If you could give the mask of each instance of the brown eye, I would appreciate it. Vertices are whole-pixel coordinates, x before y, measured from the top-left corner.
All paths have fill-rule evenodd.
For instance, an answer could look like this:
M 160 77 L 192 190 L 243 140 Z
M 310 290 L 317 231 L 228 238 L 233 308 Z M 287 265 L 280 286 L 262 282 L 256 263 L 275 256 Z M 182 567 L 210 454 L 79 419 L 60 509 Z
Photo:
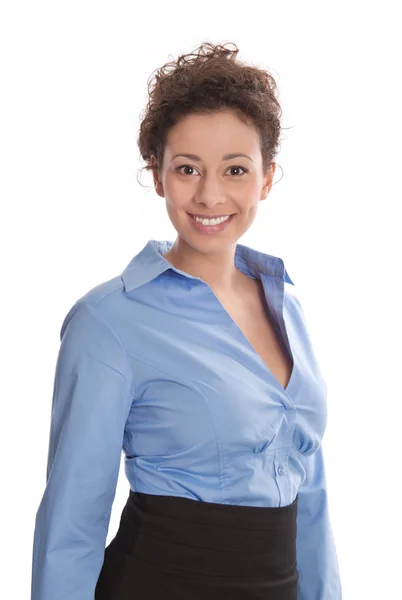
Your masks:
M 228 169 L 240 169 L 244 172 L 239 176 L 243 176 L 247 171 L 248 170 L 240 166 L 232 166 Z
M 183 168 L 194 170 L 194 169 L 195 168 L 190 165 L 182 165 L 180 166 L 175 170 L 179 172 L 182 170 L 180 169 L 185 169 Z M 186 173 L 181 173 L 184 174 L 188 174 Z M 191 172 L 190 175 L 192 174 Z

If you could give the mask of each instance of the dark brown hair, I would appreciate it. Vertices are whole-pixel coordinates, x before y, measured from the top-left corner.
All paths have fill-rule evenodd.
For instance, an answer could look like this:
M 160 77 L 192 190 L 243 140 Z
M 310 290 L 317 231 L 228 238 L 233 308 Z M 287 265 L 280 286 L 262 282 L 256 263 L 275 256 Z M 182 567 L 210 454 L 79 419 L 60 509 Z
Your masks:
M 160 169 L 162 165 L 165 141 L 167 132 L 180 118 L 193 113 L 208 113 L 230 109 L 244 122 L 251 122 L 259 132 L 264 175 L 280 147 L 281 117 L 282 112 L 277 97 L 276 81 L 270 73 L 254 66 L 248 65 L 236 59 L 239 50 L 234 43 L 234 50 L 227 48 L 228 44 L 218 45 L 204 43 L 191 53 L 180 55 L 176 61 L 169 62 L 156 71 L 154 79 L 150 78 L 148 82 L 149 100 L 144 112 L 137 141 L 141 157 L 147 164 L 143 169 L 150 170 L 154 168 Z M 151 165 L 152 154 L 156 160 L 156 165 Z

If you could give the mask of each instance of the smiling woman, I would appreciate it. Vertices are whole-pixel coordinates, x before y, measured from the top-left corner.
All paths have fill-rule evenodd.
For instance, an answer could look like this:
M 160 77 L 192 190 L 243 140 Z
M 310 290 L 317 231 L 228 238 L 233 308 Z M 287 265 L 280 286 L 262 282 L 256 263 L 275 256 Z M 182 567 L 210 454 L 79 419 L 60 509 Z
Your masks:
M 184 55 L 158 69 L 153 80 L 149 82 L 149 99 L 139 132 L 138 143 L 141 155 L 147 164 L 142 169 L 152 170 L 156 194 L 165 199 L 168 216 L 178 234 L 175 243 L 163 256 L 175 266 L 201 278 L 217 291 L 228 295 L 244 281 L 244 276 L 233 262 L 234 250 L 237 241 L 251 226 L 256 216 L 259 202 L 266 199 L 272 187 L 276 164 L 274 159 L 279 149 L 281 128 L 281 108 L 277 98 L 275 78 L 267 71 L 241 62 L 236 58 L 239 51 L 235 44 L 216 45 L 204 43 L 192 53 Z
M 273 77 L 265 71 L 237 61 L 237 49 L 204 43 L 197 52 L 181 56 L 158 71 L 137 141 L 147 169 L 152 171 L 156 195 L 165 199 L 167 211 L 178 236 L 175 242 L 150 240 L 118 276 L 89 289 L 68 311 L 60 331 L 61 343 L 55 375 L 46 487 L 36 517 L 31 600 L 127 600 L 133 598 L 210 600 L 342 600 L 335 546 L 330 525 L 321 441 L 327 424 L 326 389 L 294 287 L 281 258 L 237 243 L 255 219 L 260 201 L 266 199 L 272 187 L 280 130 L 280 110 Z M 123 449 L 130 490 L 116 535 L 105 549 L 105 544 Z

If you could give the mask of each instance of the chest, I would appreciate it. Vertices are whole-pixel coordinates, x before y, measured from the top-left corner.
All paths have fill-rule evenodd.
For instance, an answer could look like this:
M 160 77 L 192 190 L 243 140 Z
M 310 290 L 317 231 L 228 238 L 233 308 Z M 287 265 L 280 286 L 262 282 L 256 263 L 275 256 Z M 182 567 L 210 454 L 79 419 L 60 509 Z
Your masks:
M 149 474 L 155 490 L 170 489 L 174 477 L 197 470 L 199 481 L 209 481 L 208 489 L 219 489 L 220 481 L 210 482 L 207 465 L 215 465 L 219 477 L 224 477 L 226 491 L 230 476 L 234 474 L 233 491 L 244 497 L 244 489 L 236 487 L 258 472 L 267 480 L 267 458 L 292 443 L 299 452 L 307 452 L 314 446 L 325 428 L 326 418 L 325 388 L 312 348 L 303 314 L 287 289 L 282 302 L 274 281 L 253 281 L 239 284 L 233 291 L 211 290 L 196 282 L 179 295 L 175 287 L 169 294 L 159 286 L 155 288 L 153 298 L 165 293 L 162 308 L 152 311 L 146 301 L 150 293 L 133 308 L 133 302 L 127 309 L 127 317 L 114 326 L 127 348 L 135 380 L 135 397 L 126 426 L 127 431 L 125 445 L 140 486 L 146 465 L 154 469 L 155 478 Z M 288 354 L 286 332 L 296 364 L 294 368 Z M 166 488 L 160 488 L 161 477 L 166 479 Z
M 259 356 L 281 385 L 285 389 L 289 381 L 293 366 L 292 358 L 289 354 L 281 334 L 277 330 L 268 309 L 262 286 L 259 281 L 250 279 L 247 290 L 240 302 L 224 297 L 220 298 L 221 303 Z

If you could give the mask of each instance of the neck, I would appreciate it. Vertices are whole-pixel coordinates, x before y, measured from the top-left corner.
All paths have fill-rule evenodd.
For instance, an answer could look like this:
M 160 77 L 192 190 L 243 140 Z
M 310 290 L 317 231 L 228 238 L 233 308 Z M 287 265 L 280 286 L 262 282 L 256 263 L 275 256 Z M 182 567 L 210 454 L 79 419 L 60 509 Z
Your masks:
M 224 293 L 234 292 L 238 289 L 239 283 L 243 280 L 245 276 L 240 270 L 235 267 L 234 260 L 236 246 L 232 246 L 219 252 L 199 252 L 178 237 L 173 246 L 162 256 L 167 260 L 176 268 L 201 279 L 211 287 L 214 291 Z

